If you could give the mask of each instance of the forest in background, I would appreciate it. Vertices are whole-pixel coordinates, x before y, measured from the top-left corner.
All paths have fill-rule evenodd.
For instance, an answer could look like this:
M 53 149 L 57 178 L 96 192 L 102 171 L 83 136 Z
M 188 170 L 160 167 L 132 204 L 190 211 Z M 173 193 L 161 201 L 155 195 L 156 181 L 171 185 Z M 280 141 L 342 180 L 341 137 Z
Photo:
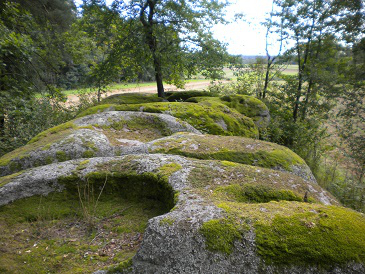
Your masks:
M 345 205 L 364 211 L 365 193 L 365 70 L 364 5 L 361 0 L 303 0 L 299 1 L 274 0 L 272 12 L 264 23 L 267 30 L 266 41 L 266 55 L 248 64 L 239 56 L 230 56 L 226 51 L 224 43 L 215 40 L 210 29 L 214 24 L 225 21 L 224 10 L 227 3 L 222 1 L 172 1 L 144 0 L 114 1 L 112 5 L 106 5 L 105 1 L 98 0 L 84 1 L 78 9 L 72 0 L 42 0 L 36 1 L 15 0 L 0 2 L 0 156 L 23 145 L 41 131 L 74 118 L 80 111 L 98 102 L 111 84 L 151 81 L 156 81 L 159 96 L 164 96 L 164 83 L 170 83 L 182 88 L 185 81 L 198 74 L 209 79 L 221 79 L 225 77 L 224 68 L 230 67 L 234 72 L 236 80 L 229 84 L 216 84 L 209 87 L 208 91 L 223 94 L 249 94 L 257 97 L 266 103 L 270 110 L 272 121 L 268 128 L 260 132 L 261 139 L 287 146 L 303 157 L 311 168 L 319 183 L 330 191 Z M 83 94 L 79 103 L 66 107 L 63 89 L 94 88 L 96 95 Z M 272 34 L 276 34 L 275 42 L 283 45 L 277 53 L 270 52 L 269 45 L 273 43 Z M 296 73 L 282 73 L 289 64 L 295 64 Z M 285 49 L 285 41 L 292 41 L 293 47 Z

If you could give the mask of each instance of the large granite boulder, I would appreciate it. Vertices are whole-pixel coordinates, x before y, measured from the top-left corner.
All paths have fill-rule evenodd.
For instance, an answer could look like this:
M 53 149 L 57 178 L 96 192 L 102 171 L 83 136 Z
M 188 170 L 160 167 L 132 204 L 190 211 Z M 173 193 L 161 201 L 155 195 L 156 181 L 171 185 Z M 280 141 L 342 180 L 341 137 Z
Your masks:
M 0 199 L 0 228 L 4 222 L 15 223 L 9 218 L 26 205 L 36 212 L 39 205 L 33 205 L 33 197 L 46 200 L 57 192 L 58 213 L 69 203 L 69 209 L 80 207 L 85 210 L 85 202 L 94 201 L 93 208 L 97 209 L 99 200 L 106 196 L 105 202 L 112 208 L 117 206 L 109 194 L 132 200 L 148 199 L 162 205 L 162 211 L 149 219 L 147 224 L 137 233 L 123 228 L 128 219 L 121 218 L 111 232 L 123 230 L 122 239 L 115 235 L 107 244 L 97 241 L 117 215 L 105 216 L 97 221 L 101 223 L 88 245 L 97 242 L 105 248 L 134 237 L 133 248 L 124 246 L 128 254 L 108 260 L 111 255 L 107 251 L 91 256 L 83 253 L 84 260 L 95 260 L 85 269 L 77 268 L 78 249 L 69 247 L 78 239 L 70 238 L 55 255 L 59 260 L 69 260 L 67 264 L 56 266 L 59 272 L 74 272 L 164 273 L 365 273 L 365 217 L 358 212 L 342 207 L 334 197 L 318 185 L 309 168 L 300 157 L 285 147 L 241 136 L 226 136 L 240 134 L 228 128 L 201 134 L 213 128 L 203 126 L 203 122 L 213 123 L 214 115 L 209 107 L 202 113 L 204 105 L 197 103 L 174 103 L 156 102 L 140 104 L 129 104 L 98 106 L 89 110 L 75 120 L 44 132 L 34 138 L 28 145 L 1 158 Z M 52 244 L 49 239 L 38 239 L 23 251 L 20 247 L 18 253 L 37 262 L 39 272 L 55 271 L 42 266 L 42 261 L 49 257 L 39 249 L 47 250 Z M 223 106 L 217 108 L 218 116 L 228 114 L 239 122 L 253 120 L 230 107 L 219 102 L 213 102 Z M 11 271 L 12 267 L 7 256 L 11 240 L 6 238 L 0 270 Z M 34 271 L 34 264 L 27 267 L 26 260 L 21 270 Z M 56 217 L 49 206 L 47 216 L 52 220 Z M 38 227 L 46 222 L 36 216 Z M 194 110 L 202 115 L 202 121 L 198 121 L 198 115 L 194 116 Z M 4 227 L 3 235 L 11 235 Z M 91 214 L 83 214 L 80 218 L 84 218 Z M 241 123 L 247 129 L 247 123 Z M 57 230 L 59 236 L 63 230 Z M 83 250 L 88 247 L 78 246 Z

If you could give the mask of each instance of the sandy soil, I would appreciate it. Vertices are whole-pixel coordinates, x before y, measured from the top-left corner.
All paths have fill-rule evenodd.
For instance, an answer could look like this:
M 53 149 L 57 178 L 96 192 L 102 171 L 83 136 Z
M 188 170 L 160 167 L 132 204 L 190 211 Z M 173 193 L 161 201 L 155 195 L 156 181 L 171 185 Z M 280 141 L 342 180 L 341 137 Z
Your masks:
M 114 94 L 129 93 L 133 93 L 137 92 L 144 93 L 157 93 L 157 88 L 154 83 L 150 85 L 152 86 L 146 86 L 127 89 L 122 89 L 112 90 L 102 96 L 102 97 L 106 97 Z M 211 82 L 209 81 L 203 81 L 199 82 L 192 82 L 185 84 L 185 90 L 202 90 L 209 86 Z M 67 104 L 69 105 L 77 103 L 79 99 L 77 95 L 69 95 L 68 98 L 66 105 Z M 180 91 L 184 89 L 177 89 L 175 86 L 171 85 L 164 85 L 165 89 L 165 91 L 178 90 Z M 228 81 L 219 81 L 222 83 L 226 83 L 230 81 Z

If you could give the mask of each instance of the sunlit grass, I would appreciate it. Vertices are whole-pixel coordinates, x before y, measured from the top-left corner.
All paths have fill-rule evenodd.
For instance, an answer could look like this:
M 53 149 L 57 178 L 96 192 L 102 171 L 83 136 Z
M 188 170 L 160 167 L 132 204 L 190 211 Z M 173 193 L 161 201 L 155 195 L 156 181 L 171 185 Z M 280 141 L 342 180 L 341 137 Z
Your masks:
M 109 91 L 117 90 L 134 89 L 144 87 L 153 87 L 157 84 L 154 82 L 142 82 L 138 83 L 118 83 L 112 84 L 106 88 Z M 80 89 L 75 89 L 62 91 L 64 95 L 74 95 L 86 93 L 93 93 L 97 91 L 97 89 L 95 88 L 78 88 Z M 197 79 L 192 79 L 186 80 L 186 83 L 207 81 L 209 79 L 199 78 Z M 167 82 L 163 84 L 167 85 Z

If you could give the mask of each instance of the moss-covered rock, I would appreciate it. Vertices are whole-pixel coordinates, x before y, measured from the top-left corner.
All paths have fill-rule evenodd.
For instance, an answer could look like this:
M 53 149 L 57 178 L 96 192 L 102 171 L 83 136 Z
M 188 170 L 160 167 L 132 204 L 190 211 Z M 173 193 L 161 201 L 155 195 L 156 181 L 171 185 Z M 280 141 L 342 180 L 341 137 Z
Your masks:
M 187 102 L 192 102 L 209 105 L 217 103 L 217 102 L 222 103 L 231 108 L 236 110 L 240 113 L 248 117 L 252 118 L 256 125 L 260 128 L 267 127 L 270 121 L 270 116 L 269 111 L 267 107 L 263 102 L 256 98 L 251 96 L 244 95 L 240 95 L 236 94 L 237 95 L 227 95 L 220 97 L 193 97 L 187 100 Z
M 172 92 L 169 94 L 168 95 L 167 100 L 171 102 L 181 101 L 185 101 L 193 97 L 203 97 L 201 96 L 208 97 L 214 97 L 218 95 L 205 91 L 201 91 L 191 90 L 189 91 L 182 91 Z
M 338 201 L 316 183 L 304 161 L 288 149 L 277 145 L 239 136 L 257 137 L 257 129 L 250 118 L 244 116 L 259 117 L 265 108 L 253 100 L 242 96 L 216 97 L 190 97 L 186 103 L 155 102 L 156 97 L 144 98 L 143 104 L 138 104 L 139 94 L 110 98 L 112 105 L 102 105 L 89 109 L 77 119 L 39 134 L 26 146 L 0 158 L 0 180 L 0 242 L 4 243 L 0 255 L 0 272 L 89 272 L 100 269 L 111 272 L 136 273 L 365 273 L 365 218 L 363 214 L 341 207 Z M 109 244 L 124 246 L 122 251 L 104 255 L 104 248 Z M 71 237 L 73 231 L 90 235 L 81 239 L 80 234 Z M 131 217 L 130 205 L 137 206 Z M 202 135 L 199 130 L 216 135 Z M 1 175 L 23 170 L 8 176 Z M 249 111 L 250 106 L 257 109 Z
M 35 195 L 46 195 L 55 191 L 64 191 L 78 198 L 83 188 L 103 190 L 101 196 L 119 192 L 123 198 L 137 199 L 141 197 L 160 200 L 169 212 L 151 219 L 145 231 L 141 246 L 128 268 L 132 273 L 157 272 L 166 272 L 170 271 L 181 273 L 188 268 L 190 273 L 203 269 L 206 274 L 214 271 L 240 273 L 270 273 L 275 272 L 306 273 L 322 271 L 335 267 L 344 273 L 352 273 L 355 268 L 363 270 L 365 243 L 365 217 L 361 214 L 339 207 L 337 201 L 315 183 L 292 174 L 268 169 L 224 161 L 195 160 L 173 155 L 155 154 L 143 154 L 107 158 L 107 157 L 68 161 L 32 169 L 11 177 L 0 188 L 0 202 L 5 205 L 12 201 Z M 303 253 L 307 254 L 304 260 L 299 259 Z
M 158 102 L 162 102 L 164 99 L 157 96 L 157 94 L 141 93 L 125 93 L 123 94 L 115 94 L 108 97 L 102 100 L 101 104 L 138 104 L 145 103 Z
M 202 132 L 216 135 L 243 136 L 253 138 L 258 138 L 258 130 L 251 118 L 249 118 L 241 114 L 237 111 L 229 108 L 223 104 L 218 102 L 210 105 L 205 104 L 183 103 L 169 103 L 163 102 L 161 103 L 154 103 L 122 105 L 117 105 L 113 106 L 113 109 L 119 111 L 139 111 L 153 113 L 163 113 L 168 114 L 183 120 Z M 97 107 L 91 108 L 85 112 L 80 114 L 80 117 L 94 113 L 96 113 L 102 109 L 102 105 Z M 106 105 L 104 108 L 109 109 L 111 105 Z
M 215 160 L 221 160 L 275 169 L 291 172 L 308 180 L 315 180 L 309 168 L 304 161 L 296 154 L 287 148 L 276 144 L 249 138 L 231 136 L 201 135 L 189 133 L 178 133 L 171 136 L 155 140 L 149 143 L 149 153 L 160 153 L 175 154 L 200 159 Z
M 149 141 L 181 131 L 194 132 L 199 132 L 187 123 L 166 114 L 156 114 L 136 112 L 117 112 L 109 111 L 80 118 L 53 128 L 41 133 L 31 140 L 27 145 L 7 154 L 0 158 L 0 176 L 4 176 L 25 169 L 36 166 L 44 165 L 56 162 L 61 162 L 72 159 L 111 156 L 128 154 L 143 153 L 147 152 L 147 147 L 143 142 Z

